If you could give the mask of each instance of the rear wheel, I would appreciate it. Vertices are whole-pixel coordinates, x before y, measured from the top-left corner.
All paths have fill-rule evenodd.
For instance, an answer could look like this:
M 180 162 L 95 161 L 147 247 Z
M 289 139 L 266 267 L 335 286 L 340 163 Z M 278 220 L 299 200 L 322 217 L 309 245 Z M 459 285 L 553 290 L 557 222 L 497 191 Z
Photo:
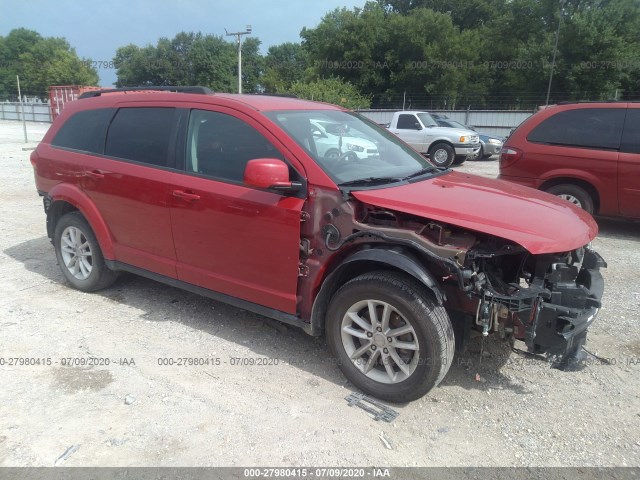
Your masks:
M 453 162 L 455 157 L 455 153 L 453 148 L 449 144 L 445 143 L 438 143 L 429 148 L 429 156 L 431 160 L 436 166 L 441 167 L 449 167 Z
M 342 286 L 334 296 L 329 307 L 326 323 L 326 334 L 328 343 L 342 371 L 351 382 L 366 393 L 390 402 L 405 402 L 420 398 L 441 382 L 451 365 L 454 353 L 454 336 L 452 327 L 444 308 L 434 302 L 423 286 L 408 276 L 394 272 L 381 271 L 362 275 L 353 279 Z
M 109 269 L 105 264 L 100 247 L 92 230 L 85 218 L 78 212 L 71 212 L 61 217 L 57 222 L 54 234 L 54 245 L 57 259 L 63 274 L 67 280 L 74 288 L 88 292 L 99 290 L 112 284 L 117 277 L 117 273 Z
M 560 185 L 556 185 L 551 187 L 546 190 L 549 193 L 557 196 L 572 203 L 576 206 L 586 211 L 592 215 L 594 211 L 594 203 L 590 194 L 584 188 L 571 184 L 562 184 Z

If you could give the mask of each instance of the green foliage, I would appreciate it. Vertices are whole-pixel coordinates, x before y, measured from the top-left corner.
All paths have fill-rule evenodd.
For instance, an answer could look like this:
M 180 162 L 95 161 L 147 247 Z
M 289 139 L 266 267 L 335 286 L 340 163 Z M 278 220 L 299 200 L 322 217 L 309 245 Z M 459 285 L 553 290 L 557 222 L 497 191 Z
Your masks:
M 330 103 L 342 106 L 349 109 L 356 109 L 369 108 L 371 103 L 371 99 L 361 94 L 355 86 L 336 77 L 331 77 L 324 79 L 309 82 L 297 81 L 293 83 L 288 92 L 298 96 L 299 98 Z
M 392 99 L 395 107 L 405 95 L 417 105 L 438 108 L 472 105 L 476 107 L 489 106 L 530 107 L 544 103 L 551 67 L 557 26 L 561 23 L 551 101 L 608 98 L 621 92 L 628 97 L 639 94 L 640 38 L 640 4 L 635 0 L 429 0 L 378 0 L 366 4 L 363 9 L 337 9 L 327 14 L 316 28 L 301 31 L 302 43 L 309 55 L 310 76 L 320 78 L 335 76 L 346 79 L 374 98 L 374 104 L 381 105 Z
M 205 85 L 216 91 L 232 91 L 237 88 L 237 55 L 235 46 L 218 36 L 189 32 L 181 32 L 172 39 L 160 38 L 155 46 L 149 45 L 141 48 L 135 45 L 128 45 L 117 49 L 114 59 L 114 64 L 117 70 L 117 78 L 116 86 L 137 86 L 154 85 L 159 86 L 176 85 L 180 86 L 191 85 Z
M 307 54 L 302 45 L 290 42 L 270 47 L 265 58 L 265 72 L 261 79 L 261 83 L 266 93 L 284 93 L 288 91 L 293 83 L 303 80 L 308 63 Z
M 44 98 L 48 97 L 48 87 L 52 85 L 98 85 L 98 76 L 96 70 L 87 62 L 79 58 L 74 50 L 64 38 L 43 38 L 36 32 L 22 28 L 13 30 L 5 37 L 0 37 L 0 96 L 13 96 L 17 95 L 16 75 L 19 75 L 23 94 Z

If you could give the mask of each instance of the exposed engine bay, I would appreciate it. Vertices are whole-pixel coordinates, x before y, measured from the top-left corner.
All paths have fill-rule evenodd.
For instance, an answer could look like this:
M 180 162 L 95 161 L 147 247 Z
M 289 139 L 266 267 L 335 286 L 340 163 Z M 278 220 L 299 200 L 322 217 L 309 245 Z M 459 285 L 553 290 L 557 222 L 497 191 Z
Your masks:
M 405 214 L 361 204 L 353 214 L 348 236 L 344 236 L 345 229 L 335 212 L 325 215 L 325 219 L 332 220 L 323 226 L 322 233 L 326 249 L 335 252 L 364 243 L 375 249 L 378 245 L 391 244 L 415 252 L 428 267 L 428 271 L 435 276 L 438 286 L 444 293 L 444 305 L 452 318 L 462 319 L 464 325 L 455 331 L 462 335 L 472 329 L 484 335 L 497 334 L 504 338 L 511 337 L 525 341 L 529 352 L 553 357 L 555 364 L 561 367 L 575 355 L 585 342 L 587 330 L 600 309 L 604 285 L 599 269 L 606 267 L 606 262 L 587 245 L 569 252 L 534 255 L 518 244 L 501 238 Z M 342 222 L 352 215 L 343 215 Z

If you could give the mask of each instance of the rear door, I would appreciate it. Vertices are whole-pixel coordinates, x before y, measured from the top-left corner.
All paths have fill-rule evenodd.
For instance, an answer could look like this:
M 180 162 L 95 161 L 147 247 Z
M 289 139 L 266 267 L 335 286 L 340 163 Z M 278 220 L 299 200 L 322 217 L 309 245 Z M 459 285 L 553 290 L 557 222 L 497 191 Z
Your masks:
M 177 176 L 170 190 L 172 227 L 177 257 L 177 272 L 180 280 L 251 302 L 289 313 L 296 313 L 298 270 L 300 243 L 300 217 L 305 195 L 294 197 L 248 187 L 243 184 L 244 168 L 249 160 L 259 158 L 277 158 L 285 160 L 282 148 L 271 134 L 253 119 L 230 109 L 219 107 L 216 111 L 195 109 L 191 111 L 186 134 L 184 162 L 184 174 Z M 289 172 L 293 179 L 300 174 L 291 167 Z
M 628 107 L 620 151 L 618 167 L 619 184 L 618 194 L 620 209 L 620 214 L 624 216 L 640 218 L 640 105 L 630 103 Z
M 171 153 L 175 144 L 178 115 L 177 109 L 169 107 L 124 107 L 118 109 L 108 127 L 103 156 L 94 156 L 87 162 L 83 176 L 83 189 L 92 200 L 102 215 L 114 238 L 114 249 L 117 260 L 150 271 L 175 278 L 175 252 L 171 231 L 170 215 L 167 203 L 170 178 L 175 174 L 170 171 L 175 159 Z

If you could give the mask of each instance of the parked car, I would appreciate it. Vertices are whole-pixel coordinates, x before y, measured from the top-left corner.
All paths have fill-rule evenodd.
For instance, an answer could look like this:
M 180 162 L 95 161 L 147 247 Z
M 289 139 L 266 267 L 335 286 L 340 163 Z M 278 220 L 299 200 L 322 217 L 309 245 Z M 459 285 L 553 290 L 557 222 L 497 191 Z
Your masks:
M 418 111 L 402 111 L 395 113 L 388 127 L 390 131 L 399 137 L 420 153 L 427 155 L 438 167 L 448 167 L 453 164 L 457 165 L 461 164 L 467 159 L 478 155 L 480 148 L 478 134 L 465 128 L 438 128 L 437 122 L 428 112 Z
M 289 98 L 254 95 L 213 94 L 205 87 L 144 87 L 145 94 L 129 88 L 92 92 L 67 105 L 31 156 L 37 189 L 44 199 L 46 227 L 64 278 L 75 288 L 89 292 L 109 287 L 121 271 L 131 272 L 294 325 L 313 335 L 325 335 L 338 366 L 357 388 L 385 400 L 396 402 L 415 400 L 440 383 L 451 365 L 455 347 L 463 349 L 472 331 L 523 340 L 531 352 L 550 356 L 561 367 L 578 353 L 599 310 L 604 286 L 599 269 L 607 265 L 589 245 L 598 228 L 590 215 L 552 196 L 512 184 L 438 168 L 386 130 L 341 107 Z M 337 125 L 378 147 L 371 156 L 353 156 L 348 148 L 336 158 L 318 154 L 317 125 Z
M 569 103 L 552 106 L 540 111 L 528 119 L 515 130 L 504 145 L 500 160 L 500 179 L 528 186 L 554 194 L 591 213 L 611 217 L 640 218 L 640 104 L 621 102 L 589 102 L 585 103 Z
M 433 115 L 439 127 L 466 129 L 476 132 L 478 135 L 481 146 L 478 154 L 469 159 L 478 159 L 480 160 L 490 158 L 491 156 L 499 154 L 503 145 L 504 138 L 493 135 L 477 132 L 474 128 L 448 118 L 442 115 L 435 114 Z
M 311 130 L 318 155 L 327 159 L 337 159 L 344 154 L 354 159 L 364 159 L 378 154 L 377 146 L 365 138 L 359 137 L 359 132 L 350 131 L 349 125 L 344 125 L 330 122 L 318 121 L 311 121 Z

